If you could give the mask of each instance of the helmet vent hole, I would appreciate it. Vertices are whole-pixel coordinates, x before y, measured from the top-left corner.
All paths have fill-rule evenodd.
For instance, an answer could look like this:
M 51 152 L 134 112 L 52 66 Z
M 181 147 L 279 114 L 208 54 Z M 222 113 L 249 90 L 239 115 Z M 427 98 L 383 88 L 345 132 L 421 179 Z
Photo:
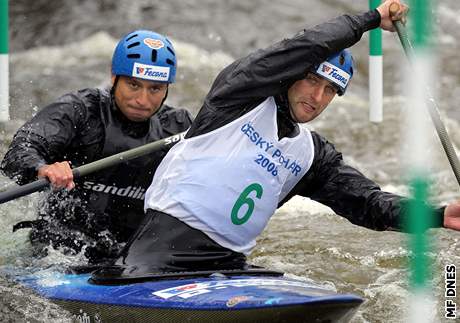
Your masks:
M 129 48 L 135 47 L 140 45 L 140 42 L 135 42 L 130 44 L 126 47 Z
M 140 54 L 128 54 L 127 57 L 131 59 L 138 59 L 140 58 Z
M 175 56 L 175 52 L 168 46 L 167 45 L 167 50 L 174 56 Z
M 339 61 L 340 65 L 343 65 L 345 62 L 345 58 L 343 54 L 341 55 L 340 56 Z
M 138 36 L 138 34 L 135 34 L 131 36 L 124 41 L 128 41 Z
M 350 67 L 350 70 L 352 76 L 353 74 L 353 67 Z
M 151 60 L 152 62 L 156 62 L 157 60 L 157 50 L 153 49 L 151 55 Z
M 176 65 L 173 63 L 175 62 L 170 59 L 166 59 L 166 63 L 172 66 Z

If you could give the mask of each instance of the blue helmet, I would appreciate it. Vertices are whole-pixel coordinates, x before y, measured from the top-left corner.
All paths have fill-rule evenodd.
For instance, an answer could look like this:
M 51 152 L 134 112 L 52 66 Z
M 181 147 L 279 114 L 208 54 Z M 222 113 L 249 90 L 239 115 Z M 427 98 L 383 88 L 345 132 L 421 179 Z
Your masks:
M 353 63 L 353 58 L 350 51 L 347 49 L 345 49 L 331 56 L 325 61 L 323 62 L 316 68 L 315 73 L 333 83 L 338 87 L 338 95 L 340 96 L 344 94 L 351 79 L 353 75 L 354 64 Z
M 157 82 L 174 83 L 175 79 L 177 64 L 175 52 L 172 43 L 164 36 L 148 30 L 138 30 L 130 33 L 120 40 L 115 49 L 112 60 L 112 75 L 121 75 L 139 78 Z

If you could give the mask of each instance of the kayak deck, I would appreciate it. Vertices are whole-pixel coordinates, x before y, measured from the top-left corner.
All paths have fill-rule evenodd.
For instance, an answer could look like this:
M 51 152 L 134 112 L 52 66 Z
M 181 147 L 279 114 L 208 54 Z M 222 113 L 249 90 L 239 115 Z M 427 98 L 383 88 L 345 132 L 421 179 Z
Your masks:
M 42 296 L 48 298 L 70 311 L 76 319 L 85 322 L 294 322 L 347 322 L 352 316 L 363 300 L 355 295 L 341 295 L 312 283 L 275 276 L 230 276 L 220 275 L 208 277 L 153 281 L 113 286 L 92 284 L 89 282 L 90 274 L 71 274 L 49 273 L 43 276 L 35 275 L 20 278 L 20 283 L 34 290 Z

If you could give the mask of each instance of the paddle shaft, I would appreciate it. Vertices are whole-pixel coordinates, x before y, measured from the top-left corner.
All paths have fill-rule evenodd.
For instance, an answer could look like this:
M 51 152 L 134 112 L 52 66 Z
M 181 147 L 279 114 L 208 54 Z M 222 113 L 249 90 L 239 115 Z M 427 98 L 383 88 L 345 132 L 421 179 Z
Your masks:
M 427 85 L 425 90 L 426 94 L 426 100 L 429 113 L 448 159 L 458 183 L 460 186 L 460 163 L 443 122 L 442 122 L 436 102 L 429 87 Z M 397 20 L 393 22 L 404 50 L 409 61 L 411 63 L 414 56 L 414 49 L 409 39 L 408 34 L 404 25 L 401 21 Z M 390 6 L 390 15 L 393 16 L 399 9 L 399 5 L 393 2 Z
M 100 170 L 140 157 L 159 150 L 165 147 L 171 146 L 181 140 L 185 136 L 185 132 L 172 136 L 135 148 L 83 165 L 72 170 L 74 179 L 77 179 Z M 16 187 L 4 192 L 0 192 L 0 204 L 2 204 L 12 200 L 47 188 L 50 184 L 47 178 L 42 178 L 22 186 Z

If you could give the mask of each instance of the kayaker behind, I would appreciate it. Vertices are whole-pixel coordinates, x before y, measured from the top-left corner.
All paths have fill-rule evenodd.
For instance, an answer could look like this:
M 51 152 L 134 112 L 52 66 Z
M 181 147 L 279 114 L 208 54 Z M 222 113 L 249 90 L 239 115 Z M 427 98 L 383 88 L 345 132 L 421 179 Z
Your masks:
M 143 208 L 145 192 L 159 163 L 167 151 L 157 152 L 99 172 L 74 183 L 71 169 L 99 159 L 185 131 L 191 125 L 191 116 L 186 110 L 173 108 L 165 104 L 170 84 L 175 82 L 177 63 L 176 54 L 172 43 L 164 36 L 148 30 L 136 30 L 123 37 L 119 42 L 113 54 L 111 70 L 111 89 L 89 88 L 65 95 L 41 110 L 34 117 L 18 130 L 1 164 L 1 171 L 22 185 L 41 177 L 48 177 L 54 189 L 41 206 L 37 220 L 20 222 L 14 228 L 31 228 L 30 241 L 39 248 L 49 245 L 71 253 L 84 252 L 90 263 L 102 262 L 117 255 L 121 246 L 135 231 L 144 216 Z

